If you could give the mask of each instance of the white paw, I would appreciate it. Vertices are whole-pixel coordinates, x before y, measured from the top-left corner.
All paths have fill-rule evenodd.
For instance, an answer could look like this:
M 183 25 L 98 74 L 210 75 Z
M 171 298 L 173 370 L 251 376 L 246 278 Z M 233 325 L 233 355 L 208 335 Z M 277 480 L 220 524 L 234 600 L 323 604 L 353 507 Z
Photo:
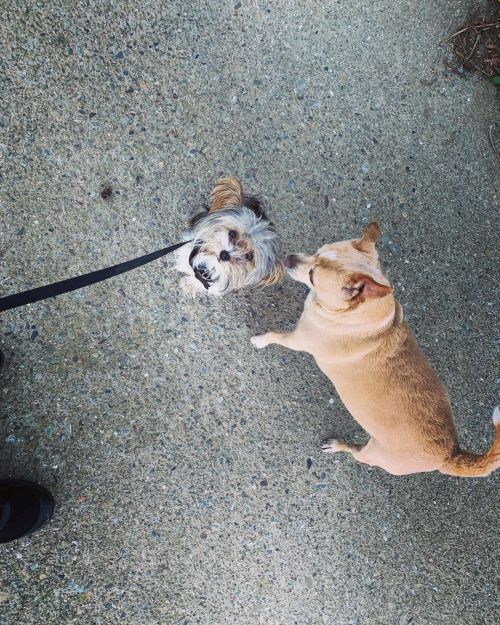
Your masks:
M 251 337 L 250 342 L 251 340 L 252 345 L 258 349 L 261 349 L 267 346 L 269 343 L 266 335 L 261 335 L 257 336 Z
M 199 282 L 194 278 L 190 276 L 186 275 L 180 279 L 179 284 L 181 289 L 185 295 L 189 295 L 195 298 L 201 291 L 199 287 Z
M 339 451 L 340 451 L 339 445 L 339 441 L 336 439 L 331 439 L 323 444 L 321 448 L 323 452 L 328 453 L 335 453 Z

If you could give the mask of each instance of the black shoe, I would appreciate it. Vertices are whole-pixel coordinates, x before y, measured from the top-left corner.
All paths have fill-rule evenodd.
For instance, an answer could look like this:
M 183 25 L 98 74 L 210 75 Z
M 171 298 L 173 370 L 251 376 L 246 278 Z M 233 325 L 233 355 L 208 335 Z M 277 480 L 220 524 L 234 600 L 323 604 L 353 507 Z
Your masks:
M 0 543 L 6 543 L 28 535 L 42 528 L 52 517 L 55 505 L 54 500 L 50 492 L 42 486 L 29 481 L 21 480 L 8 479 L 0 481 Z

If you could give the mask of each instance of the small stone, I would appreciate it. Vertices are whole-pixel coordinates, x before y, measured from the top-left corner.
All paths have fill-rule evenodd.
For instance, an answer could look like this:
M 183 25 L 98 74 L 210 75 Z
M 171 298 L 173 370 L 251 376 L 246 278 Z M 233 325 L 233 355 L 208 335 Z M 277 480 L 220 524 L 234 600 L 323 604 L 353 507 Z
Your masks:
M 34 342 L 36 341 L 36 339 L 39 335 L 38 331 L 34 329 L 31 335 L 31 341 Z
M 0 603 L 8 600 L 10 596 L 9 594 L 4 592 L 0 592 Z
M 311 458 L 308 458 L 307 461 L 307 469 L 310 470 L 312 466 L 313 462 Z
M 124 53 L 123 51 L 119 51 L 115 56 L 114 58 L 118 60 L 120 60 L 124 58 Z
M 78 594 L 85 592 L 85 590 L 84 586 L 79 584 L 74 580 L 72 580 L 74 579 L 70 580 L 67 586 L 67 591 L 72 591 Z
M 112 189 L 111 185 L 105 185 L 102 189 L 100 194 L 101 198 L 105 200 L 110 199 L 113 193 L 113 189 Z
M 268 481 L 264 479 L 265 480 L 261 480 L 260 485 L 263 487 L 267 487 L 268 485 Z

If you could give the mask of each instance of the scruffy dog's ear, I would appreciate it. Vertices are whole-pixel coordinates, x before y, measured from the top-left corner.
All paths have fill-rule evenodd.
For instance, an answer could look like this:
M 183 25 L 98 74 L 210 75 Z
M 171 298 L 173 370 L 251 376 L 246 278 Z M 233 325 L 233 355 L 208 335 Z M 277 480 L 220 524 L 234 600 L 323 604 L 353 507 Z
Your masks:
M 244 198 L 241 183 L 236 179 L 231 177 L 219 179 L 210 194 L 210 201 L 209 212 L 210 212 L 230 207 L 242 207 Z
M 352 246 L 360 251 L 365 252 L 370 252 L 374 247 L 376 242 L 380 236 L 381 232 L 380 226 L 376 222 L 372 222 L 366 226 L 363 231 L 362 238 L 357 240 L 353 242 Z
M 270 273 L 263 277 L 258 286 L 265 287 L 271 286 L 280 282 L 284 279 L 285 274 L 285 270 L 283 265 L 281 261 L 277 260 Z

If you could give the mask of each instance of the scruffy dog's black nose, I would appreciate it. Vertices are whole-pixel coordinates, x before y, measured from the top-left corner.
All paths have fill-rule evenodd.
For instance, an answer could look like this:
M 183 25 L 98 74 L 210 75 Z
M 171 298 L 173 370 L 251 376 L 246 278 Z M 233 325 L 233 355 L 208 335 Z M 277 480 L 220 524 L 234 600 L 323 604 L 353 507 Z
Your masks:
M 220 253 L 219 258 L 220 261 L 229 261 L 230 259 L 230 255 L 228 251 L 224 250 L 223 249 Z
M 288 268 L 293 268 L 297 265 L 298 261 L 298 257 L 295 255 L 288 255 L 285 260 L 285 266 Z

